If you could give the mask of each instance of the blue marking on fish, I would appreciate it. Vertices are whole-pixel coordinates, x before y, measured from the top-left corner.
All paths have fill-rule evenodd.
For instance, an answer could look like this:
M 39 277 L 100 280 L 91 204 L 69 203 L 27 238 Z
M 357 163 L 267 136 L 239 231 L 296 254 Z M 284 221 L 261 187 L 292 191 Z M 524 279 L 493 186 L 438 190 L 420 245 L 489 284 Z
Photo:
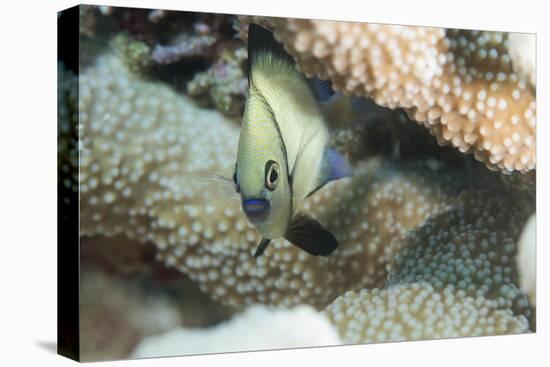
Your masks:
M 242 202 L 243 211 L 251 223 L 259 223 L 265 221 L 269 216 L 271 207 L 269 202 L 264 199 L 247 199 Z
M 352 174 L 352 168 L 347 159 L 339 152 L 334 149 L 330 148 L 326 148 L 324 152 L 324 159 L 323 163 L 324 165 L 324 176 L 322 179 L 326 182 L 346 177 L 350 177 Z

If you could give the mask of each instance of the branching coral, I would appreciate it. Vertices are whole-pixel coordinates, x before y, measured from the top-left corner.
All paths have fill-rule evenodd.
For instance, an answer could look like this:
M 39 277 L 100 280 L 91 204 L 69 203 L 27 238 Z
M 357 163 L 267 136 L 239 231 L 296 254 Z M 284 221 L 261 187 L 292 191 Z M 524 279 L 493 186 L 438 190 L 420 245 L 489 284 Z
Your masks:
M 502 203 L 504 199 L 497 197 L 492 198 L 484 192 L 465 192 L 458 197 L 452 209 L 429 219 L 424 225 L 408 233 L 403 237 L 392 242 L 391 246 L 399 248 L 393 260 L 388 264 L 389 272 L 388 280 L 384 288 L 346 293 L 327 308 L 327 314 L 339 328 L 340 333 L 347 343 L 410 340 L 434 338 L 504 334 L 528 331 L 530 310 L 526 297 L 521 294 L 517 286 L 517 268 L 515 264 L 516 243 L 520 230 L 518 223 L 524 223 L 523 215 L 518 208 Z
M 352 94 L 371 97 L 379 104 L 391 108 L 404 107 L 411 117 L 429 130 L 441 144 L 451 144 L 462 152 L 472 153 L 489 167 L 508 173 L 514 171 L 525 172 L 536 168 L 535 143 L 535 95 L 513 70 L 510 56 L 506 47 L 507 33 L 454 30 L 437 28 L 417 27 L 285 18 L 253 18 L 253 20 L 270 26 L 275 34 L 297 61 L 299 69 L 308 75 L 331 80 L 335 89 Z

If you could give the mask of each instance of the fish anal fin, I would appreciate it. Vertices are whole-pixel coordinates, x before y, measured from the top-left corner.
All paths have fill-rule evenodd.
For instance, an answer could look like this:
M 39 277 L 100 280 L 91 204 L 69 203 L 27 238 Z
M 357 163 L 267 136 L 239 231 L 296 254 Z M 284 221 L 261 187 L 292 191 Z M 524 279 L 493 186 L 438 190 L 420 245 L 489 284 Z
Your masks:
M 286 239 L 294 245 L 308 253 L 315 256 L 328 256 L 335 250 L 338 245 L 338 243 L 334 236 L 316 220 L 307 215 L 299 212 L 293 219 L 284 237 Z

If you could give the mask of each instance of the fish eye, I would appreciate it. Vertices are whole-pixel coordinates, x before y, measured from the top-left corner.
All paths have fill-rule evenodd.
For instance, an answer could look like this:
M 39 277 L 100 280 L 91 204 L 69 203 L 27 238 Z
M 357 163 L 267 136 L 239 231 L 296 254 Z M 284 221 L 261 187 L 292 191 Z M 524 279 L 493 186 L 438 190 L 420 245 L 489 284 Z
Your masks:
M 279 174 L 279 165 L 276 161 L 271 160 L 266 163 L 265 174 L 265 183 L 266 187 L 270 190 L 274 190 L 276 187 L 278 182 Z

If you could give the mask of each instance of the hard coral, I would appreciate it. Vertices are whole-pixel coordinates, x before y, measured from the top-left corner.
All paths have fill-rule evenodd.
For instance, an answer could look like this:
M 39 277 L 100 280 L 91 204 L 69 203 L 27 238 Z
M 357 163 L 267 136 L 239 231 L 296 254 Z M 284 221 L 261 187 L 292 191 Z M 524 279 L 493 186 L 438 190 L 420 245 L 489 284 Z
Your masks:
M 303 209 L 309 211 L 334 233 L 340 243 L 339 249 L 329 258 L 311 257 L 283 240 L 274 241 L 263 257 L 256 259 L 251 256 L 260 238 L 237 208 L 220 208 L 209 195 L 205 187 L 185 181 L 184 172 L 215 172 L 230 175 L 233 168 L 238 132 L 236 125 L 216 112 L 199 109 L 184 97 L 176 94 L 164 85 L 140 80 L 132 76 L 120 61 L 110 54 L 99 58 L 94 66 L 84 71 L 81 78 L 80 120 L 83 126 L 81 138 L 81 230 L 83 235 L 110 235 L 123 234 L 131 238 L 152 241 L 158 248 L 158 258 L 171 266 L 178 268 L 200 283 L 202 289 L 225 303 L 236 305 L 263 303 L 290 305 L 305 303 L 322 307 L 347 290 L 382 285 L 386 277 L 385 263 L 392 257 L 388 242 L 446 208 L 449 200 L 459 192 L 462 182 L 452 174 L 439 172 L 424 165 L 419 167 L 393 166 L 375 160 L 358 170 L 355 177 L 330 184 L 307 200 Z
M 387 283 L 381 288 L 346 293 L 327 308 L 327 314 L 339 328 L 340 333 L 346 342 L 367 342 L 413 340 L 421 339 L 518 333 L 529 331 L 530 310 L 526 297 L 521 294 L 517 286 L 517 268 L 515 264 L 516 243 L 520 230 L 518 223 L 523 223 L 525 217 L 518 208 L 504 203 L 502 198 L 494 197 L 482 192 L 465 192 L 456 199 L 453 208 L 429 219 L 426 223 L 391 243 L 396 254 L 387 266 L 390 270 Z
M 245 97 L 248 91 L 248 83 L 245 71 L 245 62 L 247 58 L 247 53 L 245 47 L 240 47 L 233 49 L 229 49 L 221 55 L 219 59 L 205 72 L 197 73 L 187 85 L 187 92 L 189 96 L 208 102 L 212 102 L 217 109 L 225 115 L 232 117 L 241 117 L 244 109 Z
M 535 144 L 535 95 L 514 71 L 507 47 L 507 33 L 472 31 L 317 20 L 255 17 L 251 19 L 273 28 L 276 37 L 296 60 L 299 68 L 307 75 L 331 80 L 335 89 L 351 94 L 373 98 L 378 104 L 392 108 L 404 107 L 411 117 L 430 131 L 441 145 L 451 144 L 464 153 L 472 153 L 489 167 L 507 173 L 515 171 L 526 172 L 536 167 Z
M 290 306 L 304 303 L 323 308 L 340 296 L 327 311 L 347 341 L 397 340 L 425 337 L 521 332 L 528 330 L 529 305 L 517 289 L 517 271 L 512 260 L 519 229 L 524 220 L 522 212 L 507 199 L 477 188 L 447 167 L 430 161 L 391 163 L 384 159 L 372 159 L 357 167 L 353 177 L 328 184 L 305 202 L 302 209 L 309 212 L 333 233 L 340 242 L 339 248 L 328 259 L 310 256 L 283 240 L 276 240 L 259 259 L 251 256 L 260 238 L 237 208 L 216 205 L 206 186 L 187 181 L 185 172 L 213 172 L 231 175 L 238 137 L 238 125 L 215 111 L 203 110 L 161 83 L 141 80 L 129 72 L 122 62 L 108 52 L 82 73 L 80 87 L 81 235 L 124 235 L 130 238 L 149 241 L 156 245 L 158 259 L 184 272 L 214 298 L 230 305 L 238 306 L 260 303 Z M 470 327 L 464 313 L 477 317 L 479 325 Z M 434 315 L 423 314 L 418 308 L 423 301 Z M 465 323 L 460 330 L 454 325 L 461 322 Z

